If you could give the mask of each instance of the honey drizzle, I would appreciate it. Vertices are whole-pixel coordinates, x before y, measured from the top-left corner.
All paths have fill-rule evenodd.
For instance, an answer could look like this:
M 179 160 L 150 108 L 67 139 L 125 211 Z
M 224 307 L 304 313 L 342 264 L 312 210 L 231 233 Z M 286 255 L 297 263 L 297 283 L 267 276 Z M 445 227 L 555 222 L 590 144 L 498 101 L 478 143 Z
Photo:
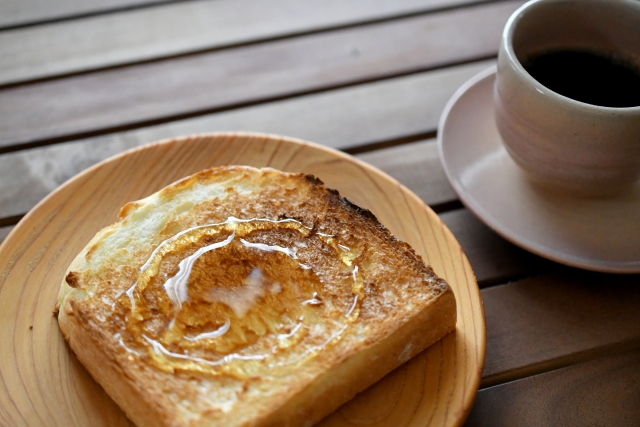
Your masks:
M 218 338 L 222 336 L 229 330 L 231 323 L 228 317 L 224 324 L 219 328 L 213 331 L 201 333 L 194 337 L 190 337 L 185 334 L 184 338 L 190 341 L 196 341 L 202 339 Z
M 260 219 L 256 218 L 252 219 L 241 219 L 231 216 L 221 223 L 203 225 L 189 228 L 178 233 L 170 238 L 163 241 L 153 250 L 149 258 L 139 269 L 140 276 L 136 282 L 125 292 L 131 303 L 131 311 L 135 311 L 135 301 L 133 294 L 142 280 L 148 282 L 152 275 L 157 274 L 159 265 L 166 252 L 163 252 L 170 244 L 176 242 L 180 238 L 191 233 L 198 231 L 204 231 L 204 233 L 199 233 L 196 237 L 201 238 L 203 234 L 209 234 L 205 232 L 221 227 L 225 229 L 230 226 L 234 227 L 241 223 L 250 223 L 256 221 L 278 224 L 295 224 L 310 231 L 311 229 L 298 221 L 291 219 L 278 220 Z M 221 245 L 212 249 L 221 247 L 231 242 L 235 234 L 234 232 L 230 238 L 222 242 L 216 243 L 210 246 Z M 207 251 L 203 251 L 195 258 L 193 262 L 201 255 Z M 186 280 L 189 279 L 187 274 Z
M 332 315 L 325 314 L 324 325 L 329 336 L 319 344 L 303 343 L 310 330 L 303 321 L 305 316 L 300 317 L 294 327 L 286 333 L 275 333 L 276 344 L 270 347 L 269 351 L 256 354 L 245 354 L 237 351 L 222 355 L 217 361 L 198 355 L 190 354 L 189 346 L 185 347 L 185 341 L 193 344 L 202 342 L 206 350 L 208 343 L 222 342 L 233 326 L 232 318 L 227 317 L 224 323 L 215 329 L 192 335 L 182 333 L 183 344 L 179 344 L 180 352 L 172 351 L 158 340 L 141 333 L 142 340 L 137 342 L 137 348 L 146 347 L 146 353 L 157 366 L 164 370 L 182 370 L 243 377 L 255 368 L 254 364 L 270 359 L 282 349 L 301 342 L 305 350 L 291 360 L 268 362 L 268 367 L 288 366 L 306 359 L 339 339 L 350 324 L 357 320 L 361 303 L 365 296 L 363 280 L 354 261 L 360 255 L 348 247 L 338 243 L 335 236 L 319 232 L 315 233 L 324 243 L 333 248 L 343 265 L 351 267 L 353 301 L 343 316 L 343 321 L 339 321 Z M 243 220 L 230 216 L 225 222 L 192 227 L 182 231 L 160 243 L 140 269 L 138 280 L 125 292 L 130 308 L 126 323 L 144 322 L 142 294 L 159 273 L 163 259 L 183 246 L 196 245 L 205 238 L 211 238 L 222 233 L 230 233 L 225 239 L 199 248 L 192 254 L 179 261 L 178 271 L 161 285 L 173 308 L 173 317 L 165 331 L 171 332 L 184 304 L 189 300 L 188 285 L 192 270 L 198 259 L 206 253 L 229 246 L 237 237 L 241 247 L 266 252 L 279 253 L 296 262 L 297 267 L 314 275 L 313 267 L 299 260 L 296 248 L 291 249 L 281 246 L 249 241 L 242 237 L 256 230 L 261 231 L 285 228 L 295 230 L 305 239 L 313 230 L 294 219 L 274 220 L 256 218 Z M 299 303 L 302 308 L 331 310 L 315 290 L 312 296 Z M 244 311 L 236 309 L 223 299 L 215 302 L 232 308 L 239 322 L 244 317 Z M 244 282 L 251 284 L 252 280 L 261 286 L 262 275 L 258 268 L 258 278 L 254 277 L 255 267 Z M 140 356 L 139 352 L 130 348 L 118 332 L 118 342 L 130 353 Z M 256 296 L 263 299 L 263 293 Z M 260 287 L 259 292 L 266 292 Z
M 227 239 L 198 249 L 193 255 L 187 257 L 180 262 L 178 274 L 168 279 L 163 286 L 167 294 L 173 305 L 175 310 L 180 310 L 183 303 L 188 299 L 187 285 L 193 266 L 199 257 L 208 252 L 225 246 L 232 242 L 235 237 L 235 233 L 232 233 Z

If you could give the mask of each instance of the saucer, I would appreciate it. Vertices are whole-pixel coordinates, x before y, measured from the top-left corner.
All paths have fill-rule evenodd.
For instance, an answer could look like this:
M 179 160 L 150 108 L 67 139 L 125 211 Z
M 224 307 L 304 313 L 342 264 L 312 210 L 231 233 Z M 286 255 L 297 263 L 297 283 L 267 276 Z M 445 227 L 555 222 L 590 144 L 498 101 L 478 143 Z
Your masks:
M 446 106 L 440 121 L 438 132 L 438 144 L 441 161 L 450 182 L 464 205 L 493 230 L 516 245 L 548 259 L 571 266 L 597 271 L 615 273 L 640 273 L 640 183 L 631 191 L 623 195 L 607 198 L 584 198 L 551 192 L 532 184 L 506 152 L 494 121 L 493 90 L 496 70 L 495 66 L 476 75 L 458 89 Z

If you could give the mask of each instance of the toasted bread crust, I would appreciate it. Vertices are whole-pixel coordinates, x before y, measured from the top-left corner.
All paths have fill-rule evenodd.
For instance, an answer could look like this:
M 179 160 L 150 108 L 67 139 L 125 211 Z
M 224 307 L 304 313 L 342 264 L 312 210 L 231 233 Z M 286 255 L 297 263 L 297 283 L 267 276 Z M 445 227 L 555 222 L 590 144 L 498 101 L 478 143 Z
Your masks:
M 423 310 L 381 341 L 353 355 L 342 363 L 325 372 L 313 383 L 271 414 L 255 424 L 261 426 L 304 426 L 311 425 L 333 412 L 356 395 L 381 379 L 387 374 L 430 346 L 455 329 L 456 313 L 454 293 L 449 288 L 434 301 L 427 310 Z
M 138 426 L 214 425 L 271 425 L 300 426 L 315 423 L 386 374 L 455 328 L 455 301 L 451 289 L 426 266 L 410 246 L 392 236 L 370 211 L 358 207 L 313 176 L 237 166 L 210 169 L 186 178 L 145 199 L 127 204 L 121 211 L 121 221 L 99 232 L 70 266 L 61 286 L 59 324 L 72 349 L 91 374 Z M 120 292 L 137 279 L 140 267 L 159 243 L 190 226 L 217 223 L 231 216 L 240 217 L 249 218 L 296 219 L 314 233 L 335 235 L 344 243 L 360 247 L 359 257 L 366 261 L 361 269 L 366 297 L 360 301 L 358 318 L 347 330 L 349 334 L 303 363 L 295 373 L 278 372 L 275 378 L 263 377 L 230 378 L 177 370 L 171 373 L 160 370 L 144 355 L 135 355 L 115 339 L 108 305 L 100 302 L 110 295 L 103 290 L 120 286 Z M 323 260 L 323 251 L 312 249 L 303 255 L 326 278 L 336 277 L 336 269 Z M 148 224 L 151 210 L 166 209 L 161 220 Z M 198 200 L 200 188 L 215 190 L 216 197 Z M 127 233 L 138 232 L 137 240 L 126 240 Z M 220 399 L 231 402 L 226 406 L 218 404 Z
M 266 426 L 307 426 L 312 425 L 337 409 L 344 403 L 382 378 L 388 373 L 436 342 L 442 337 L 455 329 L 455 301 L 452 290 L 448 289 L 431 304 L 428 310 L 423 310 L 387 338 L 360 352 L 319 376 L 313 383 L 271 413 L 243 425 Z M 134 423 L 139 427 L 156 426 L 176 426 L 166 408 L 153 402 L 146 391 L 149 384 L 137 383 L 126 377 L 122 369 L 102 351 L 102 342 L 90 333 L 72 313 L 60 312 L 58 319 L 61 329 L 66 332 L 65 337 L 83 365 Z
M 144 389 L 151 384 L 134 381 L 127 377 L 121 366 L 112 359 L 104 347 L 106 343 L 89 329 L 85 328 L 73 308 L 73 302 L 69 301 L 58 313 L 58 322 L 65 338 L 81 362 L 96 381 L 100 383 L 107 393 L 137 426 L 170 426 L 170 416 L 162 405 L 154 404 L 151 398 L 152 394 L 146 393 Z

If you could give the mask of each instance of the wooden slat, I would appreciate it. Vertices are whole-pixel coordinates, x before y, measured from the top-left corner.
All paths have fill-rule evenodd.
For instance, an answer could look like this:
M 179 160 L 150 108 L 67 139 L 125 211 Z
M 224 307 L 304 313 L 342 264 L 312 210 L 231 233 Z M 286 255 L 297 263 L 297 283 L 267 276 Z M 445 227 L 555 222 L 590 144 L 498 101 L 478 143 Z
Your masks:
M 465 208 L 439 214 L 440 217 L 457 239 L 470 262 L 480 286 L 482 287 L 529 275 L 554 268 L 555 264 L 521 249 L 503 239 L 476 218 Z M 371 152 L 356 156 L 382 170 L 398 180 L 429 204 L 443 204 L 455 200 L 457 197 L 450 186 L 442 168 L 438 155 L 435 140 L 429 140 Z
M 466 210 L 462 209 L 441 214 L 441 218 L 451 230 L 468 257 L 478 281 L 481 286 L 502 282 L 508 279 L 528 275 L 553 268 L 554 264 L 514 246 L 495 234 Z M 428 140 L 357 155 L 357 157 L 377 167 L 395 178 L 431 204 L 445 203 L 455 200 L 455 194 L 447 182 L 438 157 L 435 139 Z M 11 164 L 7 162 L 8 172 L 11 172 Z M 63 161 L 52 160 L 59 165 Z M 29 188 L 34 188 L 32 180 Z
M 485 5 L 298 38 L 111 70 L 0 91 L 0 146 L 60 140 L 100 132 L 110 131 L 196 115 L 232 107 L 367 81 L 496 54 L 502 26 L 520 1 Z
M 136 6 L 153 4 L 166 3 L 168 0 L 59 0 L 55 1 L 47 0 L 4 0 L 0 2 L 0 28 L 10 27 L 36 23 L 42 21 L 47 21 L 108 11 L 112 11 L 121 8 L 128 8 Z
M 557 264 L 530 253 L 510 243 L 491 230 L 466 209 L 462 209 L 440 214 L 441 218 L 457 239 L 468 258 L 481 287 L 504 282 L 511 279 L 523 277 L 554 268 Z
M 179 2 L 156 7 L 8 31 L 0 33 L 0 84 L 69 73 L 181 54 L 322 29 L 476 2 L 480 0 L 400 0 L 391 2 L 384 0 L 273 0 L 267 1 L 247 0 L 203 1 Z M 127 4 L 135 5 L 150 2 L 146 0 L 116 0 L 107 2 L 103 0 L 71 0 L 55 1 L 31 0 L 26 2 L 13 0 L 0 9 L 0 24 L 47 17 L 59 17 L 71 13 L 80 13 L 118 7 Z
M 0 218 L 24 213 L 47 194 L 66 180 L 95 163 L 124 150 L 157 140 L 177 136 L 204 132 L 234 130 L 254 131 L 287 135 L 309 140 L 336 148 L 352 147 L 372 142 L 434 131 L 445 104 L 457 87 L 476 73 L 492 65 L 493 61 L 483 62 L 368 84 L 181 121 L 67 143 L 0 155 Z M 439 203 L 453 194 L 439 190 L 434 193 L 420 193 L 428 203 Z
M 409 133 L 407 128 L 387 128 L 390 123 L 397 125 L 402 117 L 404 125 L 434 126 L 444 102 L 465 77 L 477 71 L 467 65 L 455 70 L 432 72 L 419 79 L 415 76 L 348 89 L 269 105 L 270 113 L 264 106 L 212 116 L 202 127 L 192 127 L 191 132 L 209 129 L 219 130 L 234 129 L 226 126 L 236 120 L 243 121 L 247 130 L 256 130 L 300 136 L 339 147 L 353 146 L 354 142 L 366 140 L 358 131 L 372 132 L 365 137 L 381 136 L 392 137 Z M 2 211 L 3 216 L 24 212 L 55 187 L 82 169 L 103 158 L 139 144 L 171 135 L 162 125 L 162 129 L 139 131 L 107 139 L 99 138 L 90 141 L 43 148 L 0 157 L 0 176 L 7 176 L 5 182 L 15 181 L 11 187 L 2 189 L 7 196 L 1 199 L 6 210 Z M 504 241 L 465 210 L 442 214 L 443 220 L 453 232 L 468 256 L 481 285 L 491 284 L 539 271 L 547 266 L 547 262 Z M 438 158 L 434 139 L 358 155 L 362 159 L 390 174 L 416 193 L 429 204 L 448 203 L 456 198 L 446 179 Z M 419 110 L 419 104 L 425 104 L 422 98 L 411 100 L 410 93 L 434 93 L 435 87 L 442 89 L 449 86 L 437 99 L 429 96 L 431 111 Z M 173 135 L 189 132 L 189 125 L 175 125 Z M 383 108 L 376 115 L 370 106 L 376 99 Z M 288 124 L 303 124 L 304 128 L 285 130 Z M 262 119 L 277 128 L 260 128 Z M 307 120 L 308 111 L 315 112 L 314 120 Z M 480 69 L 488 64 L 484 63 L 474 66 Z M 304 115 L 297 117 L 296 112 Z
M 480 391 L 477 396 L 474 406 L 466 422 L 464 427 L 493 427 L 534 426 L 546 427 L 565 426 L 640 426 L 640 350 L 616 356 L 611 356 Z
M 555 264 L 521 249 L 503 239 L 476 218 L 466 208 L 440 214 L 440 217 L 457 239 L 468 258 L 481 287 L 551 269 Z M 446 178 L 439 159 L 435 139 L 367 153 L 356 156 L 384 171 L 405 185 L 430 205 L 448 203 L 457 198 Z
M 455 200 L 457 196 L 449 184 L 440 162 L 435 139 L 422 141 L 356 155 L 360 159 L 371 164 L 395 178 L 421 198 L 425 202 L 431 205 L 442 204 Z
M 2 243 L 9 233 L 13 228 L 13 226 L 8 226 L 6 227 L 0 227 L 0 244 Z
M 441 217 L 457 239 L 468 257 L 481 286 L 500 282 L 514 277 L 518 277 L 551 268 L 554 264 L 520 249 L 507 242 L 490 230 L 467 211 L 463 209 L 442 214 Z M 435 203 L 442 203 L 454 200 L 455 196 L 444 175 L 437 153 L 435 140 L 429 140 L 357 155 L 361 159 L 379 168 L 398 180 L 425 200 Z
M 494 287 L 482 290 L 487 328 L 487 349 L 482 385 L 487 386 L 512 380 L 558 368 L 606 354 L 640 347 L 640 275 L 619 276 L 569 270 L 564 273 L 539 276 L 506 285 Z

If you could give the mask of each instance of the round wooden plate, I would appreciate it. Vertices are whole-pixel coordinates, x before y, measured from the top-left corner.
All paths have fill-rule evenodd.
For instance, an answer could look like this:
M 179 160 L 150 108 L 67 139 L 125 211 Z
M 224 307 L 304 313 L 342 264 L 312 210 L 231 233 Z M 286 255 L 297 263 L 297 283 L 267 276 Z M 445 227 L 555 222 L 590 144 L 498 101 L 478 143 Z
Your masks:
M 116 221 L 120 207 L 126 203 L 146 196 L 183 177 L 213 166 L 236 164 L 273 167 L 281 170 L 314 174 L 360 206 L 370 209 L 396 236 L 410 244 L 453 288 L 457 301 L 458 317 L 456 330 L 358 396 L 321 422 L 321 426 L 460 426 L 469 412 L 479 385 L 485 354 L 485 326 L 482 302 L 473 272 L 458 243 L 436 215 L 414 194 L 384 173 L 343 153 L 299 140 L 260 134 L 228 133 L 179 138 L 148 145 L 111 158 L 85 171 L 58 188 L 25 216 L 0 247 L 0 426 L 128 426 L 132 423 L 82 367 L 64 341 L 53 313 L 62 276 L 72 260 L 98 230 Z

